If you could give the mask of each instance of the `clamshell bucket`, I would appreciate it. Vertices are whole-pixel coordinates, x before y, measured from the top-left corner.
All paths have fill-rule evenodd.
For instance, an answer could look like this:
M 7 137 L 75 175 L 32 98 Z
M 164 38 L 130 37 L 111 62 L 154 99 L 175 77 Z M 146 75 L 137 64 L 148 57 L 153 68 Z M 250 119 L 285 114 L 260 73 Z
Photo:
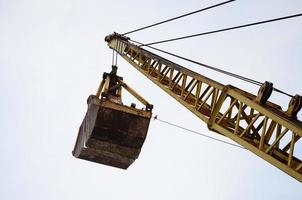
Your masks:
M 80 127 L 76 143 L 72 154 L 77 158 L 79 158 L 119 168 L 126 169 L 132 164 L 139 155 L 143 144 L 146 138 L 149 125 L 152 114 L 150 108 L 150 104 L 148 104 L 148 109 L 138 109 L 133 106 L 127 106 L 118 101 L 109 94 L 103 93 L 101 100 L 98 96 L 92 95 L 87 99 L 88 109 L 84 119 Z

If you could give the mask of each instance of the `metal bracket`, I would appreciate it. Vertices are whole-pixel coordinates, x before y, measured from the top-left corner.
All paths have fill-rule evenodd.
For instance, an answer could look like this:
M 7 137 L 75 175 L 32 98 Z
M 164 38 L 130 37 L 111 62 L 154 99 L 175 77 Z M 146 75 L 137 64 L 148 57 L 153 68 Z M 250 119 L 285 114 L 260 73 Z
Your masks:
M 125 89 L 139 101 L 146 106 L 145 110 L 148 111 L 152 111 L 153 107 L 154 106 L 147 101 L 128 85 L 124 82 L 123 81 L 123 77 L 117 76 L 117 66 L 113 65 L 112 64 L 112 69 L 110 73 L 108 73 L 104 72 L 103 77 L 103 79 L 100 84 L 97 91 L 96 96 L 99 97 L 101 96 L 102 99 L 107 99 L 113 102 L 120 104 L 122 104 L 122 88 L 124 88 Z M 135 104 L 134 103 L 131 107 L 135 108 Z

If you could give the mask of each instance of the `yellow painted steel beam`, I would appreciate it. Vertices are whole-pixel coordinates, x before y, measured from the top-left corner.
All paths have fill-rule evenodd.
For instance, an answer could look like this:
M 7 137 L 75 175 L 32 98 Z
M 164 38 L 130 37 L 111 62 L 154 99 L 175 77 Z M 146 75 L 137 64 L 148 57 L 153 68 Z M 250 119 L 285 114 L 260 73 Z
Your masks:
M 282 107 L 270 102 L 261 105 L 257 100 L 257 96 L 230 85 L 224 85 L 168 60 L 131 43 L 126 39 L 118 35 L 114 35 L 106 38 L 109 47 L 116 51 L 127 61 L 140 72 L 206 123 L 207 123 L 210 130 L 221 134 L 231 139 L 299 181 L 302 182 L 302 157 L 293 150 L 298 148 L 295 146 L 302 143 L 296 143 L 302 136 L 302 122 L 290 116 L 280 109 Z
M 150 103 L 146 100 L 134 90 L 127 84 L 122 80 L 120 79 L 118 79 L 118 81 L 122 87 L 123 87 L 138 100 L 144 105 L 146 106 Z

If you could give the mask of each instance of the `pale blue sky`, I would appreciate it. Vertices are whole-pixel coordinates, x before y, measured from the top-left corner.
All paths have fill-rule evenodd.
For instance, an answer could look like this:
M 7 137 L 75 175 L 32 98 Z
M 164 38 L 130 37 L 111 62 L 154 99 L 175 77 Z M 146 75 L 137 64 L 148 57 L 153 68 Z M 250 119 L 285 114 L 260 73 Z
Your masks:
M 110 70 L 112 52 L 104 41 L 104 37 L 114 31 L 125 32 L 160 20 L 221 2 L 217 0 L 163 1 L 158 0 L 142 1 L 126 0 L 122 1 L 46 0 L 0 0 L 0 90 L 2 94 L 0 101 L 1 110 L 0 121 L 1 140 L 0 145 L 0 198 L 4 200 L 21 199 L 25 200 L 84 199 L 153 199 L 205 199 L 222 200 L 244 199 L 251 200 L 274 199 L 285 199 L 298 200 L 302 199 L 302 184 L 251 153 L 194 135 L 188 134 L 180 130 L 156 122 L 151 122 L 148 136 L 139 159 L 126 171 L 73 158 L 71 154 L 79 126 L 86 110 L 86 98 L 95 91 L 103 72 Z M 261 81 L 270 80 L 279 88 L 293 94 L 302 93 L 302 55 L 302 17 L 291 20 L 176 42 L 157 46 L 167 50 Z M 200 32 L 302 12 L 302 0 L 238 0 L 236 2 L 165 25 L 130 35 L 135 40 L 146 42 Z M 154 113 L 165 119 L 218 138 L 227 139 L 208 131 L 207 127 L 197 118 L 140 74 L 119 57 L 119 74 L 134 88 L 155 106 Z M 173 59 L 175 61 L 225 84 L 233 84 L 248 91 L 256 92 L 258 88 L 209 71 L 187 63 Z M 271 99 L 286 109 L 289 98 L 274 94 Z

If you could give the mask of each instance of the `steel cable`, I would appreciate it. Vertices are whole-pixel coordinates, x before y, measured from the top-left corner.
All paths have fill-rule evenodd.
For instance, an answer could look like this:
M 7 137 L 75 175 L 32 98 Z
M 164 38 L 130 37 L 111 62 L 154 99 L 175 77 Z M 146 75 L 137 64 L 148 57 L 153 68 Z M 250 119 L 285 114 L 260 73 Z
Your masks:
M 200 33 L 196 34 L 179 37 L 175 38 L 152 42 L 146 44 L 141 45 L 143 46 L 147 46 L 164 43 L 169 42 L 186 39 L 200 36 L 212 34 L 216 33 L 223 32 L 236 29 L 248 27 L 267 23 L 278 21 L 302 16 L 302 13 L 299 14 L 297 14 L 283 17 L 257 22 L 241 25 L 233 27 L 225 28 L 217 30 Z
M 221 6 L 228 3 L 234 2 L 236 0 L 230 0 L 228 1 L 227 1 L 214 5 L 204 8 L 188 13 L 175 17 L 159 22 L 146 26 L 130 31 L 123 34 L 121 35 L 126 35 L 136 32 L 146 29 L 162 24 L 178 19 L 189 16 L 190 15 L 191 15 L 204 11 L 217 7 Z
M 197 61 L 191 60 L 193 59 L 186 58 L 182 56 L 166 51 L 152 46 L 146 45 L 145 45 L 142 43 L 131 39 L 129 40 L 135 43 L 136 43 L 141 46 L 145 46 L 152 49 L 172 56 L 190 62 L 204 67 L 218 72 L 235 78 L 248 82 L 255 85 L 260 86 L 263 84 L 262 82 L 245 77 L 240 75 L 223 70 L 216 67 L 211 66 Z M 279 93 L 286 95 L 290 97 L 293 97 L 293 95 L 287 93 L 281 90 L 274 87 L 273 90 Z
M 228 75 L 248 82 L 259 86 L 263 84 L 262 83 L 258 81 L 245 77 L 241 76 L 237 74 L 233 73 L 223 70 L 220 69 L 203 63 L 195 61 L 173 53 L 157 48 L 147 45 L 143 45 L 154 50 L 170 55 L 186 61 L 199 65 L 212 70 Z M 131 41 L 141 45 L 144 44 L 134 40 L 129 40 Z
M 157 115 L 152 119 L 157 120 L 163 123 L 167 124 L 171 126 L 173 126 L 186 131 L 196 134 L 200 136 L 202 136 L 219 142 L 233 146 L 244 149 L 247 149 L 243 147 L 226 141 L 212 137 L 205 134 L 203 134 L 199 132 L 192 130 L 176 124 L 160 119 L 159 119 Z

